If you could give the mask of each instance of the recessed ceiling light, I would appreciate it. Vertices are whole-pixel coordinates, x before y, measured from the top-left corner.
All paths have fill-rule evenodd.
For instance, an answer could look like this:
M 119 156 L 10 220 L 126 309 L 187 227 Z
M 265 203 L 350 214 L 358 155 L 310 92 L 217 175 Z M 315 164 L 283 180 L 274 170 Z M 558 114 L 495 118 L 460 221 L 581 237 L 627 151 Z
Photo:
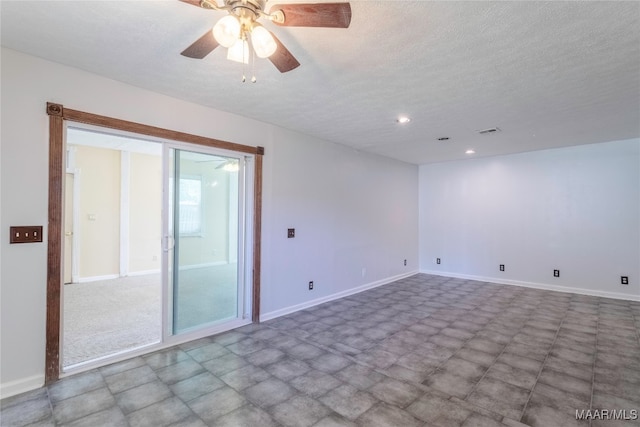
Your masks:
M 447 137 L 442 137 L 438 138 L 438 141 L 447 141 L 451 138 Z
M 412 120 L 408 117 L 404 116 L 401 116 L 395 121 L 400 124 L 405 124 L 410 122 Z
M 475 154 L 475 151 L 473 149 L 469 149 L 465 151 L 465 154 L 471 155 L 469 154 Z

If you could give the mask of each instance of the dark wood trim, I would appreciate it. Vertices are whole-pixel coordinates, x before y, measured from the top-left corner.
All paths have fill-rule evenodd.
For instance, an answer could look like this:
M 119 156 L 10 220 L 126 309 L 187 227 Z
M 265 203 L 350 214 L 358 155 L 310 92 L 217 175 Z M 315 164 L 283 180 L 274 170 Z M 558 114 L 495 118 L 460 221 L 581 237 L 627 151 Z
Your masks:
M 62 107 L 55 104 L 47 104 L 47 111 L 49 118 L 49 156 L 48 227 L 47 278 L 46 348 L 45 382 L 49 383 L 58 379 L 60 367 L 59 361 L 60 333 L 60 320 L 61 302 L 60 297 L 62 278 L 62 222 L 64 158 L 64 126 L 62 114 Z
M 46 342 L 45 369 L 45 382 L 50 383 L 58 379 L 60 372 L 61 295 L 62 277 L 63 205 L 63 181 L 65 170 L 65 152 L 64 129 L 65 121 L 69 121 L 165 139 L 255 155 L 254 202 L 254 228 L 252 302 L 252 320 L 259 323 L 260 303 L 260 276 L 261 254 L 260 249 L 262 194 L 262 157 L 264 153 L 264 147 L 254 147 L 161 128 L 65 108 L 61 104 L 47 103 L 46 111 L 49 116 L 49 167 L 48 226 L 47 287 Z
M 260 305 L 261 251 L 261 223 L 262 201 L 262 175 L 264 147 L 258 147 L 258 152 L 255 157 L 254 197 L 254 214 L 253 225 L 254 229 L 253 244 L 253 286 L 252 309 L 252 321 L 255 323 L 260 323 Z
M 47 114 L 50 116 L 56 116 L 63 117 L 63 105 L 47 102 Z
M 240 152 L 252 154 L 257 154 L 257 147 L 248 146 L 239 144 L 185 133 L 123 120 L 64 108 L 63 111 L 63 116 L 65 120 L 119 130 L 170 140 L 190 143 Z

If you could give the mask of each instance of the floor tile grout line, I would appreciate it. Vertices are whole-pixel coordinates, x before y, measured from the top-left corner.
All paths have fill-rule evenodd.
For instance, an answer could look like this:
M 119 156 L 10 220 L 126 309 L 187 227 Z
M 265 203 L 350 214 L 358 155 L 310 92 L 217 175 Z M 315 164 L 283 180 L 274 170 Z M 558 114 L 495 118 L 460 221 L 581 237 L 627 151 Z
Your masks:
M 632 318 L 633 318 L 634 327 L 636 334 L 636 335 L 638 342 L 639 347 L 640 345 L 640 320 L 636 314 L 634 314 L 634 310 L 630 308 Z
M 598 347 L 598 341 L 600 321 L 601 307 L 600 300 L 598 300 L 598 313 L 596 321 L 595 347 L 593 358 L 592 368 L 591 391 L 589 406 L 589 409 L 593 409 L 593 398 L 595 386 L 596 367 Z M 593 423 L 593 420 L 590 416 L 589 421 L 589 426 L 591 427 Z
M 500 353 L 496 356 L 492 363 L 487 369 L 480 379 L 474 384 L 463 400 L 465 401 L 475 390 L 477 386 L 486 376 L 489 371 L 495 364 L 502 354 L 504 354 L 509 345 L 513 340 L 514 334 L 509 341 L 504 347 Z M 509 304 L 510 306 L 518 296 L 514 295 L 510 300 Z M 526 322 L 519 328 L 521 329 L 526 326 Z M 518 420 L 521 419 L 522 415 Z M 534 385 L 535 388 L 535 382 Z M 536 381 L 537 383 L 537 378 Z
M 509 345 L 510 342 L 511 344 L 512 338 L 504 347 L 500 353 L 495 357 L 491 365 L 486 369 L 484 373 L 478 381 L 474 384 L 470 390 L 465 396 L 463 399 L 464 401 L 474 392 L 477 387 L 477 386 L 486 376 L 489 371 L 495 364 L 500 357 L 506 350 Z
M 118 406 L 113 393 L 106 382 L 104 375 L 100 371 L 98 367 L 94 369 L 86 372 L 89 373 L 94 371 L 98 374 L 104 383 L 103 387 L 99 387 L 92 390 L 86 391 L 91 392 L 99 390 L 102 388 L 105 388 L 114 399 L 114 405 L 108 408 L 105 408 L 83 415 L 80 417 L 69 420 L 63 424 L 67 424 L 95 414 L 103 410 L 108 409 L 114 406 Z M 44 388 L 46 389 L 49 406 L 51 411 L 51 415 L 55 425 L 59 424 L 55 421 L 54 410 L 54 403 L 51 399 L 51 396 L 49 390 L 49 385 L 45 385 Z M 55 402 L 56 405 L 71 399 L 79 397 L 86 393 L 85 391 L 76 395 L 65 398 Z M 52 384 L 56 384 L 56 382 Z
M 55 424 L 55 420 L 53 417 L 54 412 L 53 411 L 53 402 L 51 401 L 51 397 L 48 386 L 43 387 L 45 388 L 48 401 L 49 410 L 50 410 L 51 417 Z
M 568 309 L 564 315 L 557 329 L 553 340 L 549 347 L 549 349 L 546 353 L 543 361 L 536 377 L 536 379 L 523 408 L 520 416 L 517 421 L 521 421 L 525 413 L 540 377 L 545 366 L 547 360 L 556 342 L 561 329 L 568 315 Z M 569 305 L 570 305 L 573 298 L 569 301 Z

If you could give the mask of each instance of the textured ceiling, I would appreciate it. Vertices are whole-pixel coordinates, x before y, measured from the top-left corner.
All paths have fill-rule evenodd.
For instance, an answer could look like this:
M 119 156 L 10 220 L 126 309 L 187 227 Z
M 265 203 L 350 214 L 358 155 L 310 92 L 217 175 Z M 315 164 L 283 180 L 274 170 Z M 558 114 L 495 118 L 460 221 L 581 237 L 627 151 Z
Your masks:
M 224 49 L 219 48 L 203 60 L 188 59 L 178 54 L 209 29 L 224 12 L 207 11 L 176 1 L 1 1 L 1 41 L 4 46 L 164 94 L 274 124 L 331 141 L 417 164 L 465 158 L 464 150 L 474 148 L 476 157 L 640 137 L 640 2 L 494 2 L 352 1 L 353 18 L 350 29 L 298 28 L 277 27 L 265 22 L 303 65 L 287 74 L 280 74 L 268 60 L 258 60 L 255 67 L 258 83 L 241 83 L 242 65 L 226 60 Z M 402 113 L 412 117 L 411 123 L 400 127 L 394 120 Z M 498 126 L 502 132 L 479 136 L 477 130 Z M 445 143 L 436 139 L 444 136 L 451 138 Z

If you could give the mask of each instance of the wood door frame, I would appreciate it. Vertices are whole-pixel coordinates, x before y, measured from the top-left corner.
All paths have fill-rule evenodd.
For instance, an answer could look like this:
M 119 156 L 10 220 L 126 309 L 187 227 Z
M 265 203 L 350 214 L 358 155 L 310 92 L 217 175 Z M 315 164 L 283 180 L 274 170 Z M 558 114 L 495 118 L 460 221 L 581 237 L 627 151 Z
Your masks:
M 252 321 L 259 324 L 260 307 L 261 237 L 262 184 L 262 173 L 264 148 L 260 146 L 254 147 L 181 132 L 65 108 L 60 104 L 48 102 L 46 108 L 49 119 L 49 164 L 47 288 L 46 343 L 45 368 L 45 384 L 58 380 L 60 372 L 61 288 L 63 280 L 62 247 L 64 230 L 63 223 L 63 208 L 64 180 L 66 171 L 65 162 L 65 121 L 80 123 L 159 138 L 234 151 L 255 155 L 254 187 L 253 244 L 252 307 Z

